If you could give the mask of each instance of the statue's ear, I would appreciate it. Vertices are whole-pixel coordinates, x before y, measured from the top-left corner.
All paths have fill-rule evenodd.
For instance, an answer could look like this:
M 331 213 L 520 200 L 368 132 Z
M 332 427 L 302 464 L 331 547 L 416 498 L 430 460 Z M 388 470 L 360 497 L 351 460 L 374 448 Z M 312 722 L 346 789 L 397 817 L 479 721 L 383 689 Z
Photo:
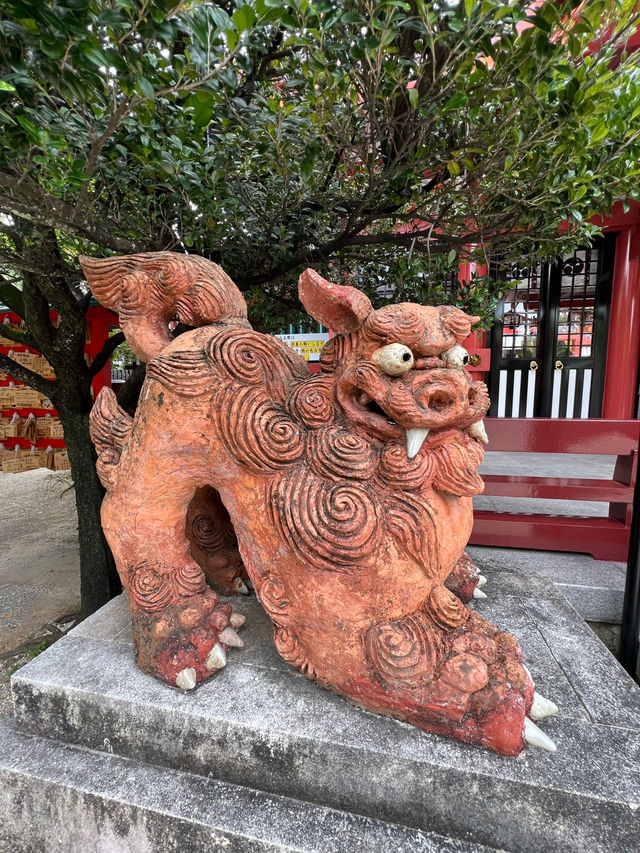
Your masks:
M 309 314 L 319 322 L 337 333 L 345 333 L 353 331 L 360 327 L 372 310 L 371 302 L 365 294 L 353 287 L 337 285 L 326 280 L 316 272 L 309 268 L 302 273 L 299 280 L 298 290 L 300 300 Z

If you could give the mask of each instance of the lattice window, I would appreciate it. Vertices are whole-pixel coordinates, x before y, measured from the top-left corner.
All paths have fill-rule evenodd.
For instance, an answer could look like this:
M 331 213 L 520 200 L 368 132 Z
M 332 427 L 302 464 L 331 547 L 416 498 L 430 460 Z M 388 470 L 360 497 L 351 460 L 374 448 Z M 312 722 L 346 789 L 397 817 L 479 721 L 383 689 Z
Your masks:
M 577 250 L 574 254 L 562 261 L 562 274 L 557 336 L 554 354 L 556 358 L 588 357 L 592 356 L 592 343 L 598 264 L 598 247 Z
M 507 272 L 501 272 L 501 277 L 513 285 L 504 295 L 502 350 L 502 358 L 535 358 L 539 323 L 540 290 L 543 265 L 523 266 L 514 263 Z

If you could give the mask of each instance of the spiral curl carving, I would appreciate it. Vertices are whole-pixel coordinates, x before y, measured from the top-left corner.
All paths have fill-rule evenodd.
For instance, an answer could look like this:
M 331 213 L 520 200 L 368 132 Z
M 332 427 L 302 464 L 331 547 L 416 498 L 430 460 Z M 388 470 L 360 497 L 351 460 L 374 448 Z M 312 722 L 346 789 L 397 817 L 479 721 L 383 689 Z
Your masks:
M 130 569 L 128 593 L 135 603 L 140 607 L 148 611 L 158 611 L 164 609 L 174 603 L 174 590 L 170 575 L 160 573 L 146 563 L 142 563 Z
M 244 328 L 233 327 L 223 330 L 212 339 L 207 348 L 207 354 L 213 366 L 222 368 L 231 379 L 248 386 L 257 386 L 268 389 L 269 397 L 279 403 L 283 401 L 294 379 L 308 376 L 308 369 L 304 363 L 300 364 L 300 356 L 287 347 L 278 340 Z
M 356 348 L 359 343 L 360 335 L 358 331 L 355 332 L 338 335 L 328 341 L 325 345 L 320 355 L 320 364 L 322 372 L 333 372 L 339 364 L 343 364 L 348 357 Z
M 260 584 L 258 596 L 261 604 L 271 617 L 275 619 L 281 616 L 284 611 L 290 606 L 285 587 L 281 580 L 274 575 L 268 575 Z
M 334 422 L 336 412 L 333 400 L 334 381 L 330 377 L 318 376 L 302 382 L 291 390 L 285 402 L 285 407 L 294 419 L 301 422 L 310 429 L 318 429 Z
M 376 677 L 380 680 L 393 686 L 400 686 L 406 688 L 417 688 L 430 681 L 443 655 L 443 650 L 434 630 L 421 613 L 416 613 L 399 620 L 376 625 L 368 630 L 365 640 L 367 655 Z
M 370 314 L 364 325 L 366 336 L 375 338 L 385 342 L 402 341 L 407 343 L 420 339 L 424 332 L 424 319 L 418 311 L 412 310 L 404 306 L 388 306 Z
M 358 434 L 335 425 L 309 434 L 307 441 L 307 456 L 310 467 L 319 474 L 334 480 L 352 479 L 367 480 L 374 474 L 377 464 L 377 457 L 368 441 Z
M 311 679 L 316 678 L 316 672 L 309 662 L 305 654 L 301 648 L 294 632 L 288 628 L 276 625 L 274 627 L 274 643 L 279 654 L 286 662 L 296 667 Z
M 461 310 L 453 306 L 445 306 L 440 309 L 442 318 L 443 327 L 453 335 L 460 341 L 465 339 L 471 333 L 471 318 Z
M 417 491 L 426 486 L 433 479 L 435 464 L 430 454 L 418 454 L 409 460 L 405 445 L 395 444 L 387 444 L 382 451 L 378 473 L 382 481 L 391 489 L 395 491 Z
M 214 397 L 213 407 L 220 434 L 229 452 L 255 472 L 264 473 L 281 469 L 295 461 L 304 453 L 304 437 L 302 428 L 292 421 L 285 411 L 268 399 L 264 391 L 258 388 L 248 387 L 239 389 L 231 384 L 222 387 Z
M 451 592 L 443 585 L 437 585 L 432 590 L 425 606 L 425 610 L 433 621 L 442 628 L 452 630 L 458 627 L 469 615 L 467 610 L 458 597 Z
M 179 567 L 173 575 L 175 586 L 179 594 L 185 596 L 190 596 L 195 595 L 204 591 L 206 587 L 206 583 L 204 575 L 199 565 L 194 562 L 188 562 Z
M 227 542 L 226 532 L 219 523 L 215 520 L 203 514 L 198 514 L 190 521 L 190 532 L 193 543 L 201 549 L 212 553 L 222 548 Z
M 317 567 L 332 571 L 340 571 L 362 565 L 372 556 L 380 541 L 380 507 L 375 497 L 357 483 L 328 481 L 303 468 L 296 468 L 272 482 L 268 488 L 267 501 L 271 520 L 281 536 L 301 559 Z

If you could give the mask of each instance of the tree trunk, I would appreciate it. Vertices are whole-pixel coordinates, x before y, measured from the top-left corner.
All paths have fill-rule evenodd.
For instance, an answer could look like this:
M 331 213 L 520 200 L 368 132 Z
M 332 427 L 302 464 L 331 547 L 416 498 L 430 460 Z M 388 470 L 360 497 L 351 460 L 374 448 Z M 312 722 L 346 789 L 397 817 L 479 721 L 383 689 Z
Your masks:
M 95 468 L 96 455 L 89 433 L 89 412 L 79 412 L 60 404 L 59 413 L 71 466 L 71 472 L 75 486 L 79 539 L 81 599 L 81 619 L 93 613 L 121 591 L 121 586 L 112 556 L 102 530 L 100 515 L 100 509 L 104 493 Z

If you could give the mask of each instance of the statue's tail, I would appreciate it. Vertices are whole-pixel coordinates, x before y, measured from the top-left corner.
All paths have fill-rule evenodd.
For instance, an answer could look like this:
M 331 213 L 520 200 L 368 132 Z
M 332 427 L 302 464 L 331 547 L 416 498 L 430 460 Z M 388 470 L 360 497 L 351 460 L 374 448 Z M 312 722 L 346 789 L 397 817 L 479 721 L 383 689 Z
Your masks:
M 103 387 L 98 395 L 90 414 L 90 434 L 98 454 L 96 468 L 101 481 L 105 488 L 110 489 L 116 484 L 118 468 L 122 451 L 129 439 L 132 431 L 133 420 L 118 404 L 114 393 L 109 387 Z
M 165 252 L 159 252 L 97 259 L 85 257 L 79 259 L 87 281 L 95 298 L 104 306 L 118 313 L 121 327 L 132 349 L 139 358 L 147 362 L 159 354 L 171 340 L 168 323 L 176 318 L 188 326 L 201 326 L 225 320 L 248 326 L 246 303 L 237 287 L 221 267 L 199 256 Z

